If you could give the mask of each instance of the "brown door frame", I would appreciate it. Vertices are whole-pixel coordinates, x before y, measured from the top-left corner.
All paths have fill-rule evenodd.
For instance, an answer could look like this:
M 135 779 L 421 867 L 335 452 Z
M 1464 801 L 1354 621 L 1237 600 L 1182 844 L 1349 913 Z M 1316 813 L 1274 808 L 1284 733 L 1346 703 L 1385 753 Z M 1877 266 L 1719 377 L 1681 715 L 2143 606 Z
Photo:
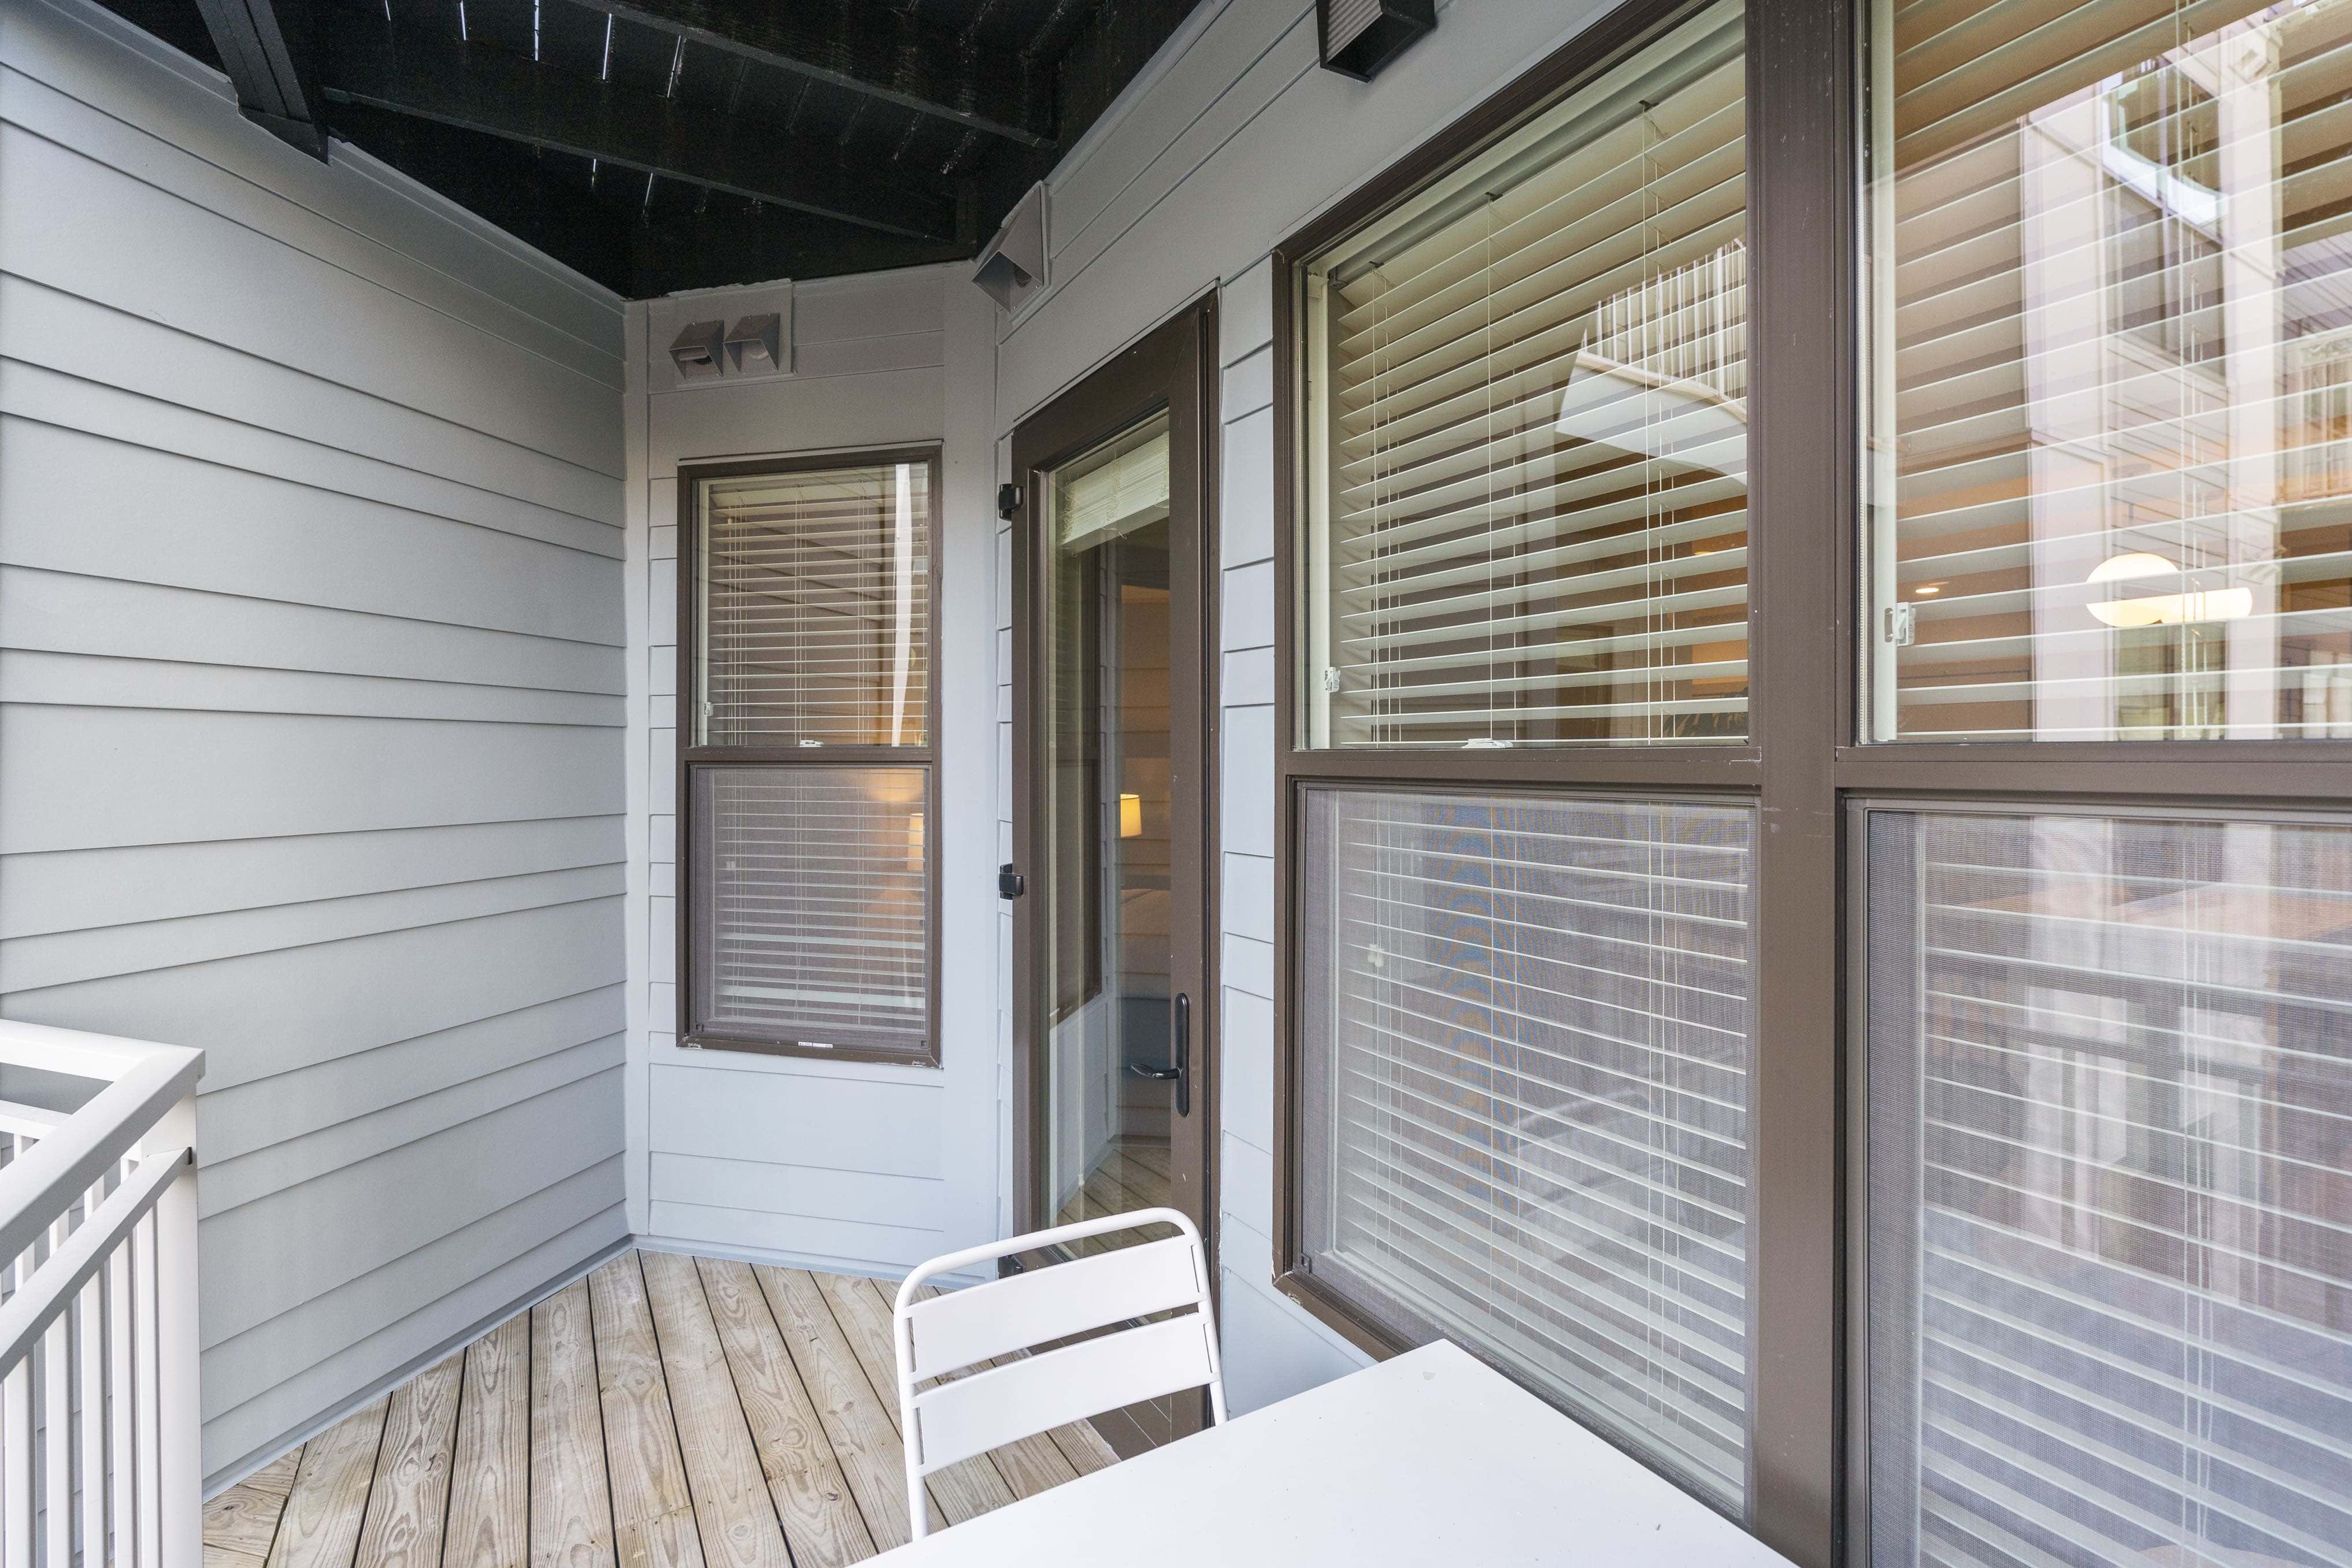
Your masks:
M 1042 1189 L 1036 1131 L 1045 1083 L 1040 1069 L 1045 1021 L 1046 949 L 1040 854 L 1049 802 L 1036 784 L 1044 773 L 1045 736 L 1036 722 L 1042 681 L 1036 628 L 1045 605 L 1050 557 L 1039 537 L 1044 476 L 1054 467 L 1165 407 L 1170 414 L 1170 517 L 1192 519 L 1189 540 L 1171 528 L 1171 794 L 1196 799 L 1172 823 L 1171 952 L 1173 989 L 1190 997 L 1192 1126 L 1200 1135 L 1171 1154 L 1174 1206 L 1192 1216 L 1213 1256 L 1219 1087 L 1216 932 L 1218 847 L 1215 787 L 1218 757 L 1217 541 L 1214 513 L 1218 361 L 1215 290 L 1212 290 L 1024 420 L 1012 434 L 1012 467 L 1020 499 L 1012 511 L 1013 719 L 1013 865 L 1031 884 L 1013 905 L 1012 1219 L 1016 1232 L 1039 1228 L 1052 1221 Z

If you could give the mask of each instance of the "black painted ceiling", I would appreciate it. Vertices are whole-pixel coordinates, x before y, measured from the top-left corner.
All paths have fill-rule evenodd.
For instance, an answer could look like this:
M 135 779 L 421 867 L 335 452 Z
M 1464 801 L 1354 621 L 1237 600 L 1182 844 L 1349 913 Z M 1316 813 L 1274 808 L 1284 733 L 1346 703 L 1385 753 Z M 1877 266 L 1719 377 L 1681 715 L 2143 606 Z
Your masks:
M 775 277 L 810 278 L 969 256 L 1171 35 L 1194 0 L 101 0 L 122 16 L 232 77 L 247 114 L 313 152 L 331 135 L 364 150 L 630 298 Z

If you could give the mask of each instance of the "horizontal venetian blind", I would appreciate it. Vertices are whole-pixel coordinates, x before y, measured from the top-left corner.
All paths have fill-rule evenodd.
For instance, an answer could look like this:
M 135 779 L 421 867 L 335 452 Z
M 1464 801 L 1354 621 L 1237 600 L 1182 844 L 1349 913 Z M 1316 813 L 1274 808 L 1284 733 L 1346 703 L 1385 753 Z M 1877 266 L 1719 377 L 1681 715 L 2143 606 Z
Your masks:
M 914 1058 L 926 1055 L 929 1035 L 927 768 L 811 766 L 707 767 L 694 770 L 694 982 L 698 1034 Z
M 1879 737 L 2086 740 L 2352 736 L 2352 223 L 2344 207 L 2352 165 L 2352 7 L 2342 0 L 2098 0 L 2062 5 L 1898 0 L 1875 56 L 1876 280 L 1874 731 Z
M 1404 207 L 1310 263 L 1307 287 L 1310 408 L 1309 743 L 1319 746 L 1551 744 L 1731 739 L 1745 736 L 1747 695 L 1747 299 L 1743 13 L 1738 4 L 1717 5 L 1595 79 Z
M 1496 1364 L 1737 1513 L 1745 1503 L 1749 1386 L 1748 1330 L 1752 812 L 1729 806 L 1325 788 L 1307 796 L 1303 877 L 1301 1225 L 1307 1272 L 1406 1341 L 1451 1338 Z
M 704 671 L 699 740 L 706 746 L 924 745 L 926 731 L 930 605 L 929 464 L 914 462 L 703 480 L 699 629 Z
M 1063 550 L 1085 549 L 1139 530 L 1170 517 L 1169 428 L 1163 415 L 1098 450 L 1065 465 L 1054 476 L 1055 530 Z
M 2339 825 L 1874 812 L 1869 831 L 1873 1554 L 1875 1564 L 2169 1564 L 2217 1568 L 2352 1563 L 2352 829 Z

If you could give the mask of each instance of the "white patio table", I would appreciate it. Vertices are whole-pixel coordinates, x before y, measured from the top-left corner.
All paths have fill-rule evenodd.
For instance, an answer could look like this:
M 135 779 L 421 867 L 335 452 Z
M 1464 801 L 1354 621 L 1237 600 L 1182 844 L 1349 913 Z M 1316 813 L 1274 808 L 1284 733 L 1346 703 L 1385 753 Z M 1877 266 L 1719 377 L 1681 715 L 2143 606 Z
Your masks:
M 1791 1568 L 1786 1558 L 1452 1344 L 1416 1350 L 898 1549 L 876 1560 L 900 1568 L 1035 1568 L 1105 1564 L 1127 1568 L 1497 1568 L 1524 1563 L 1599 1568 Z

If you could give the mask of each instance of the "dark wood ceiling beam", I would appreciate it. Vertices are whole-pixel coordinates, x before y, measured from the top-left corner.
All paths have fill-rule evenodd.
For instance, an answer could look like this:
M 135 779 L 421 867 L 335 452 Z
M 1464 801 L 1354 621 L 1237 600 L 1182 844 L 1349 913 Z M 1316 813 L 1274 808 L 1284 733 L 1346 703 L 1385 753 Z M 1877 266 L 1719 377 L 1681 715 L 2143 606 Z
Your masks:
M 197 0 L 200 13 L 234 86 L 243 115 L 323 162 L 328 157 L 327 126 L 321 109 L 315 37 L 315 18 L 310 0 Z
M 486 133 L 893 235 L 951 242 L 957 237 L 955 193 L 924 186 L 899 173 L 809 157 L 768 128 L 557 70 L 497 49 L 421 34 L 381 22 L 341 19 L 330 29 L 323 70 L 326 97 Z
M 583 0 L 596 9 L 691 41 L 1034 150 L 1055 146 L 1052 62 L 1028 54 L 984 46 L 954 30 L 926 25 L 871 0 L 839 0 L 823 7 L 800 0 L 771 0 L 760 6 L 731 5 L 721 0 Z

